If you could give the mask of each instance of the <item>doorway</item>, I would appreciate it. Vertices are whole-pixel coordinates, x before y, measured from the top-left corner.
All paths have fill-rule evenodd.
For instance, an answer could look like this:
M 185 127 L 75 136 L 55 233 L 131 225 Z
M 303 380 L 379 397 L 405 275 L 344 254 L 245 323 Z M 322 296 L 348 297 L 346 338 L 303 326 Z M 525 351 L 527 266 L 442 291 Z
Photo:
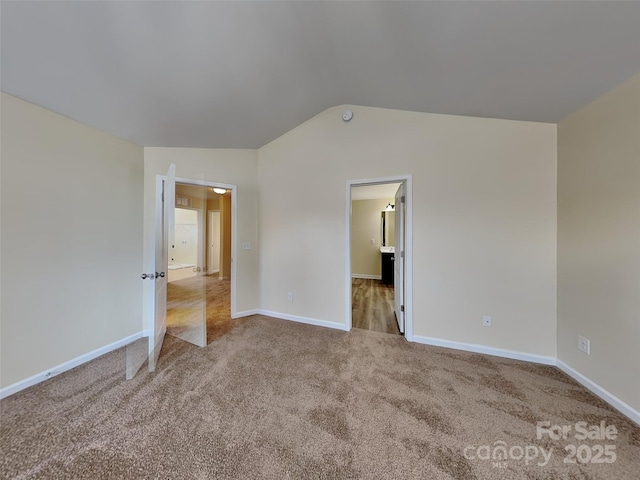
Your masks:
M 347 181 L 347 201 L 349 206 L 347 214 L 347 327 L 373 330 L 387 333 L 404 335 L 407 340 L 412 340 L 413 331 L 412 324 L 411 214 L 411 176 L 401 176 L 351 181 Z
M 181 180 L 176 182 L 175 191 L 176 204 L 174 214 L 174 241 L 170 243 L 168 252 L 169 276 L 167 287 L 167 334 L 177 337 L 200 346 L 206 345 L 231 329 L 231 280 L 232 194 L 231 189 L 193 184 Z

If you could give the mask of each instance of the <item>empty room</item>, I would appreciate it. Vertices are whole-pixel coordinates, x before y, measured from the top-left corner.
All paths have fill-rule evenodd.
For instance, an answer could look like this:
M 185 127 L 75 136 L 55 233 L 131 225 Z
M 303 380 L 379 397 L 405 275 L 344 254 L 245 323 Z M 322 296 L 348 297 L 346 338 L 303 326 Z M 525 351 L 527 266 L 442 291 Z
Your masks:
M 346 1 L 139 1 L 0 1 L 0 478 L 109 478 L 616 479 L 638 479 L 640 467 L 640 2 Z

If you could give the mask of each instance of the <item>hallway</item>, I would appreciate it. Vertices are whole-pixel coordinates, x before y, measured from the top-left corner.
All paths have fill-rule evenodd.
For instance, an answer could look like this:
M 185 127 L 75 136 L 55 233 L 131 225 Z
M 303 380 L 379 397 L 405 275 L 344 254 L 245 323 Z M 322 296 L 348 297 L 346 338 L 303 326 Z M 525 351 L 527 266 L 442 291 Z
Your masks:
M 352 327 L 357 328 L 399 335 L 400 334 L 394 312 L 394 287 L 392 286 L 383 284 L 380 280 L 370 279 L 352 278 Z
M 167 334 L 176 336 L 179 330 L 200 321 L 204 301 L 206 301 L 207 345 L 233 328 L 230 309 L 230 280 L 219 280 L 215 274 L 202 277 L 192 277 L 168 283 L 167 300 Z M 203 279 L 206 286 L 206 294 L 203 299 L 202 285 Z

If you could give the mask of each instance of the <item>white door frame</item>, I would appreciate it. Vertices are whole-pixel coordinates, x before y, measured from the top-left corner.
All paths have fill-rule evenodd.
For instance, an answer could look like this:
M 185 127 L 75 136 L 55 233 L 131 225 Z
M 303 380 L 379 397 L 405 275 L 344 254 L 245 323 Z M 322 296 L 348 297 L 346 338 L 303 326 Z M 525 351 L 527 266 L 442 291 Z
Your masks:
M 352 215 L 351 208 L 352 200 L 351 191 L 353 186 L 360 186 L 391 183 L 405 183 L 406 187 L 405 218 L 405 330 L 405 340 L 413 342 L 413 302 L 412 298 L 413 276 L 412 268 L 413 264 L 412 239 L 412 174 L 404 175 L 353 180 L 348 180 L 346 186 L 346 196 L 347 200 L 346 217 L 346 273 L 345 277 L 346 293 L 346 330 L 350 331 L 352 327 L 352 294 L 351 249 L 351 229 Z
M 185 184 L 208 187 L 217 187 L 226 189 L 231 191 L 232 212 L 231 225 L 232 231 L 231 254 L 231 284 L 230 288 L 231 298 L 231 319 L 237 318 L 236 299 L 236 289 L 237 281 L 236 260 L 237 218 L 237 186 L 235 185 L 185 178 L 180 178 L 176 177 L 175 182 Z M 150 328 L 155 328 L 153 316 L 151 319 Z M 166 179 L 165 175 L 157 175 L 157 179 Z M 206 204 L 204 209 L 206 211 Z

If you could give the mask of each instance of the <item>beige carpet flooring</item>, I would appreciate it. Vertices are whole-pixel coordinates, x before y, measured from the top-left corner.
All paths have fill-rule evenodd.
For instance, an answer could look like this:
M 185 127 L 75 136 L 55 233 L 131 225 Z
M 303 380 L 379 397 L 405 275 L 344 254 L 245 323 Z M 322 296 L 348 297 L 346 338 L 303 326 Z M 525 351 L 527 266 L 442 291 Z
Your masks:
M 400 336 L 362 330 L 345 332 L 257 316 L 237 321 L 234 327 L 203 349 L 167 336 L 156 373 L 141 372 L 131 381 L 124 381 L 124 351 L 116 351 L 0 401 L 0 474 L 1 478 L 88 479 L 144 478 L 173 479 L 304 479 L 308 478 L 435 479 L 638 479 L 640 471 L 640 428 L 554 368 L 505 359 L 408 343 Z M 536 424 L 540 420 L 563 426 L 581 422 L 614 425 L 618 433 L 615 440 L 536 439 Z M 564 463 L 566 444 L 586 445 L 590 452 L 599 444 L 612 444 L 617 458 L 613 463 Z M 518 457 L 529 447 L 553 449 L 551 458 L 545 466 Z M 514 454 L 505 461 L 486 460 L 486 452 L 501 452 L 495 446 L 505 446 Z

